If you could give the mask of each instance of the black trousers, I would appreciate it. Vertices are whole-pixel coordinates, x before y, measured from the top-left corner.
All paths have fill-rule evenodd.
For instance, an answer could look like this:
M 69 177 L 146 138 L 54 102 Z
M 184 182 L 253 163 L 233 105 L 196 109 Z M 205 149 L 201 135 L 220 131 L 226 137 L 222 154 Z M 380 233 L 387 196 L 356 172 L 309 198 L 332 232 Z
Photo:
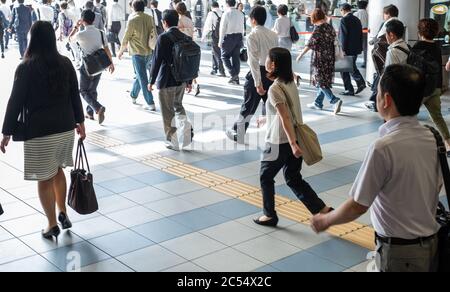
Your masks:
M 241 107 L 240 113 L 240 117 L 234 125 L 233 130 L 237 132 L 239 137 L 243 137 L 248 129 L 250 122 L 253 116 L 256 112 L 262 99 L 265 105 L 268 97 L 267 93 L 262 96 L 258 94 L 252 74 L 249 72 L 246 77 L 246 81 L 244 85 L 244 101 Z M 262 83 L 265 90 L 267 91 L 274 82 L 267 78 L 267 72 L 264 66 L 260 66 L 260 70 Z M 263 110 L 263 116 L 266 110 L 264 105 Z
M 212 51 L 213 67 L 213 71 L 218 72 L 225 74 L 224 64 L 223 63 L 221 55 L 221 49 L 220 49 L 218 44 L 218 40 L 213 40 L 212 45 Z
M 119 37 L 119 34 L 121 30 L 121 22 L 119 21 L 113 21 L 111 26 L 110 31 L 112 38 L 109 40 L 112 54 L 114 57 L 116 54 L 116 50 L 115 46 L 116 44 L 120 47 L 121 45 Z
M 371 91 L 372 89 L 372 94 L 370 98 L 370 101 L 374 102 L 376 106 L 378 90 L 378 86 L 380 81 L 380 75 L 377 73 L 375 73 L 374 76 L 374 82 L 373 80 Z
M 261 163 L 260 179 L 263 197 L 263 206 L 265 215 L 272 218 L 277 216 L 275 208 L 275 183 L 274 179 L 282 168 L 283 170 L 285 179 L 287 184 L 295 194 L 304 204 L 312 214 L 317 214 L 326 207 L 326 204 L 320 199 L 312 188 L 303 178 L 301 174 L 303 159 L 301 158 L 297 159 L 293 154 L 289 143 L 279 145 L 269 144 L 267 145 L 263 155 L 263 160 Z
M 357 56 L 352 56 L 353 58 L 353 64 L 354 72 L 350 74 L 351 73 L 345 72 L 346 73 L 341 73 L 341 76 L 343 80 L 345 88 L 345 90 L 351 93 L 354 93 L 355 91 L 351 81 L 351 76 L 356 82 L 358 87 L 365 85 L 365 81 L 364 78 L 357 67 L 356 63 L 357 59 Z
M 243 38 L 242 34 L 234 34 L 226 35 L 222 44 L 221 55 L 223 63 L 229 72 L 230 76 L 233 77 L 239 76 L 240 70 L 240 50 L 243 46 Z

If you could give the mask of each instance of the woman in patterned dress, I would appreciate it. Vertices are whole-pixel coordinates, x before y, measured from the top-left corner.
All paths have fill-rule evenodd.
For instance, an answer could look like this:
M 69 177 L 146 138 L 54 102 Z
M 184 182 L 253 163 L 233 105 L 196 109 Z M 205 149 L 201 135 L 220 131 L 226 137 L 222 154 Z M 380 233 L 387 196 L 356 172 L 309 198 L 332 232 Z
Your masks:
M 320 9 L 315 9 L 311 16 L 312 21 L 315 26 L 315 29 L 307 45 L 296 61 L 300 61 L 306 53 L 312 50 L 313 52 L 311 60 L 311 82 L 318 90 L 317 97 L 314 103 L 308 105 L 309 108 L 321 110 L 323 109 L 323 101 L 325 97 L 330 100 L 330 104 L 334 105 L 334 113 L 337 114 L 341 111 L 342 101 L 334 95 L 331 89 L 332 87 L 335 72 L 335 47 L 336 33 L 331 25 L 327 23 L 327 19 L 325 13 Z

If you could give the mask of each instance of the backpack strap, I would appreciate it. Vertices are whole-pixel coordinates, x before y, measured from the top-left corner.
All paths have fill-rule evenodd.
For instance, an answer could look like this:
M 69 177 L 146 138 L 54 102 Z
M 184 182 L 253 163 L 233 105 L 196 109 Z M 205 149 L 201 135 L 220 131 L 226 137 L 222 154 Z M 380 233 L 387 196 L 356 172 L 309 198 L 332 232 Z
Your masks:
M 394 47 L 394 48 L 399 50 L 403 52 L 409 56 L 411 53 L 411 51 L 410 50 L 406 50 L 406 49 L 399 46 L 398 46 Z
M 428 126 L 424 126 L 429 129 L 433 134 L 436 140 L 438 156 L 439 159 L 442 172 L 444 184 L 446 192 L 447 200 L 450 206 L 450 171 L 448 162 L 447 157 L 447 153 L 445 145 L 441 135 L 440 134 L 437 130 L 432 127 L 427 125 Z

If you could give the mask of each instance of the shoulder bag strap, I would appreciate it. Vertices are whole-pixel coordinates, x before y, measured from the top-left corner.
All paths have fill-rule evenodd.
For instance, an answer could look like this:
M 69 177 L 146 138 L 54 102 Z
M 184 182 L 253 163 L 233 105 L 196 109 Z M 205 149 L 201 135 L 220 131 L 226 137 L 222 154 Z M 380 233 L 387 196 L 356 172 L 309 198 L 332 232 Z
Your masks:
M 436 140 L 438 155 L 442 172 L 444 183 L 445 188 L 446 192 L 447 200 L 450 206 L 450 171 L 447 159 L 447 157 L 446 153 L 447 153 L 445 145 L 443 140 L 441 136 L 437 130 L 430 126 L 426 126 L 433 134 Z
M 284 94 L 286 99 L 287 105 L 291 114 L 292 118 L 293 125 L 295 129 L 299 127 L 299 123 L 297 117 L 297 116 L 293 108 L 293 104 L 291 99 L 287 91 L 280 85 L 277 86 L 282 90 L 282 91 Z

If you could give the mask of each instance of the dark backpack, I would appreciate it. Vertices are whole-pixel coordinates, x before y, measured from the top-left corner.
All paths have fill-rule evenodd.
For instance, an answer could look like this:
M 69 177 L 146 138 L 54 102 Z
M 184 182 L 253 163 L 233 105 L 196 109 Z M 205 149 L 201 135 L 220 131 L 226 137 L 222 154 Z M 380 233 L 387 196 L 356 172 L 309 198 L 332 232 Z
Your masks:
M 177 82 L 188 82 L 197 78 L 199 70 L 201 57 L 201 49 L 189 36 L 184 36 L 183 38 L 177 39 L 170 33 L 168 35 L 171 40 L 174 44 L 172 51 L 173 59 L 171 66 L 171 71 L 174 77 Z
M 424 97 L 431 96 L 435 90 L 436 90 L 439 78 L 442 78 L 439 64 L 433 60 L 432 56 L 425 50 L 417 50 L 409 47 L 409 51 L 403 48 L 399 47 L 394 47 L 408 55 L 407 64 L 408 64 L 421 70 L 425 76 L 426 84 L 424 95 Z
M 220 37 L 220 28 L 221 18 L 216 12 L 212 12 L 217 16 L 217 20 L 214 26 L 213 25 L 212 34 L 212 38 L 214 41 L 218 41 Z

